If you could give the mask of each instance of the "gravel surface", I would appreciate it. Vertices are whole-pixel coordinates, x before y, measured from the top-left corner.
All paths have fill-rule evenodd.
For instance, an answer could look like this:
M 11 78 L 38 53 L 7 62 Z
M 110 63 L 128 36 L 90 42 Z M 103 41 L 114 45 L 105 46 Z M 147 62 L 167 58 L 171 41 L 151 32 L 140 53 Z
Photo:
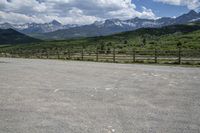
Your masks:
M 48 60 L 30 59 L 18 59 L 0 58 L 0 133 L 200 133 L 200 68 L 190 68 L 166 66 L 129 64 L 120 64 L 85 62 Z

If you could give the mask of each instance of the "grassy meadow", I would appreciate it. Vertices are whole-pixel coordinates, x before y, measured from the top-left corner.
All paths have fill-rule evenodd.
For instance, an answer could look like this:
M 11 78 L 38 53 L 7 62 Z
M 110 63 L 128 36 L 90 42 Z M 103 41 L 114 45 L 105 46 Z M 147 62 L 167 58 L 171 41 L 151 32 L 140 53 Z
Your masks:
M 24 57 L 41 58 L 50 58 L 57 59 L 55 58 L 69 59 L 73 59 L 93 61 L 100 60 L 98 61 L 115 62 L 136 62 L 136 57 L 138 62 L 171 62 L 175 63 L 180 62 L 178 58 L 180 55 L 187 59 L 186 63 L 191 60 L 198 64 L 200 56 L 200 28 L 199 24 L 191 25 L 185 25 L 169 26 L 161 28 L 147 28 L 139 29 L 134 31 L 126 32 L 108 36 L 93 37 L 85 38 L 78 38 L 74 39 L 62 40 L 44 41 L 26 44 L 10 45 L 0 45 L 1 53 L 9 53 L 6 55 L 10 55 L 14 54 L 20 57 Z M 179 53 L 180 47 L 183 52 Z M 132 55 L 135 50 L 136 55 Z M 96 55 L 98 50 L 99 55 Z M 159 55 L 159 58 L 155 57 Z

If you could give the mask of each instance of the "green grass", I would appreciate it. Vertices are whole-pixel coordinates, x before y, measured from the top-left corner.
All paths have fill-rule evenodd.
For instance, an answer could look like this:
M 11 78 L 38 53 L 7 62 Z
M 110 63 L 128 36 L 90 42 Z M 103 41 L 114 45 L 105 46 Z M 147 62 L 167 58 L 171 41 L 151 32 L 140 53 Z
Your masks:
M 0 49 L 1 48 L 9 47 L 11 45 L 0 45 Z

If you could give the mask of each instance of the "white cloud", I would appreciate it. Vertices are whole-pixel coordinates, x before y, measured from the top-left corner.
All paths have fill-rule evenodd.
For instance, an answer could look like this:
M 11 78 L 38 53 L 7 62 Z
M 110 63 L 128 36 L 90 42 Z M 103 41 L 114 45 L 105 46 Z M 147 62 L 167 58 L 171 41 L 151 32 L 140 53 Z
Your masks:
M 196 9 L 200 7 L 200 0 L 155 0 L 153 1 L 161 2 L 173 5 L 183 6 L 187 6 L 188 9 Z
M 0 11 L 0 22 L 8 22 L 13 23 L 28 22 L 26 23 L 30 22 L 34 22 L 43 23 L 44 21 L 36 16 L 30 16 L 23 14 L 16 13 L 12 12 L 6 12 L 8 13 Z
M 86 24 L 91 23 L 98 20 L 102 20 L 110 18 L 115 18 L 126 19 L 135 17 L 150 18 L 154 18 L 156 17 L 152 10 L 144 8 L 142 12 L 136 11 L 136 6 L 129 0 L 8 0 L 0 0 L 0 22 L 22 23 L 33 22 L 48 22 L 55 19 L 65 24 L 71 23 L 82 24 Z

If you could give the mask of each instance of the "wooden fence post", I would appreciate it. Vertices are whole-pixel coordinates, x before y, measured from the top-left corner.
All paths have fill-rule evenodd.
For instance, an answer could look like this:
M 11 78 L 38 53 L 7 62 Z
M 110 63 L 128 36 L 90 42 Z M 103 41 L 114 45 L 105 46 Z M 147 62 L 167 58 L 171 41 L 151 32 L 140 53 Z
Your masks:
M 42 50 L 39 50 L 40 55 L 40 59 L 42 59 Z M 24 57 L 26 55 L 24 52 Z
M 98 62 L 99 58 L 99 54 L 98 47 L 96 47 L 96 62 Z
M 60 56 L 58 48 L 57 49 L 57 58 L 60 59 Z
M 28 52 L 29 58 L 32 58 L 32 51 L 30 49 Z
M 40 58 L 40 51 L 41 50 L 37 49 L 37 58 Z M 21 57 L 23 55 L 21 51 Z
M 114 45 L 113 52 L 113 61 L 115 64 L 116 60 L 116 52 L 115 47 Z
M 19 53 L 18 51 L 19 54 L 19 57 L 22 57 L 22 49 L 19 49 Z
M 49 58 L 49 53 L 48 49 L 46 49 L 46 54 L 48 60 Z
M 71 59 L 71 55 L 69 47 L 68 49 L 68 57 L 69 61 Z
M 157 49 L 155 49 L 155 63 L 157 63 L 157 58 L 158 54 L 157 56 L 158 52 L 157 54 Z
M 7 51 L 5 51 L 4 56 L 7 57 Z
M 133 63 L 135 63 L 136 62 L 135 57 L 135 51 L 134 47 L 132 51 L 133 57 Z
M 81 59 L 83 62 L 84 58 L 84 48 L 82 46 L 81 53 Z
M 9 53 L 10 53 L 10 58 L 14 57 L 13 56 L 13 53 L 11 49 Z
M 178 50 L 178 63 L 181 64 L 181 47 L 179 47 Z
M 37 50 L 38 49 L 34 50 L 33 56 L 35 57 L 33 58 L 37 58 Z M 19 54 L 20 54 L 20 53 L 19 52 Z M 20 58 L 20 55 L 19 56 Z

